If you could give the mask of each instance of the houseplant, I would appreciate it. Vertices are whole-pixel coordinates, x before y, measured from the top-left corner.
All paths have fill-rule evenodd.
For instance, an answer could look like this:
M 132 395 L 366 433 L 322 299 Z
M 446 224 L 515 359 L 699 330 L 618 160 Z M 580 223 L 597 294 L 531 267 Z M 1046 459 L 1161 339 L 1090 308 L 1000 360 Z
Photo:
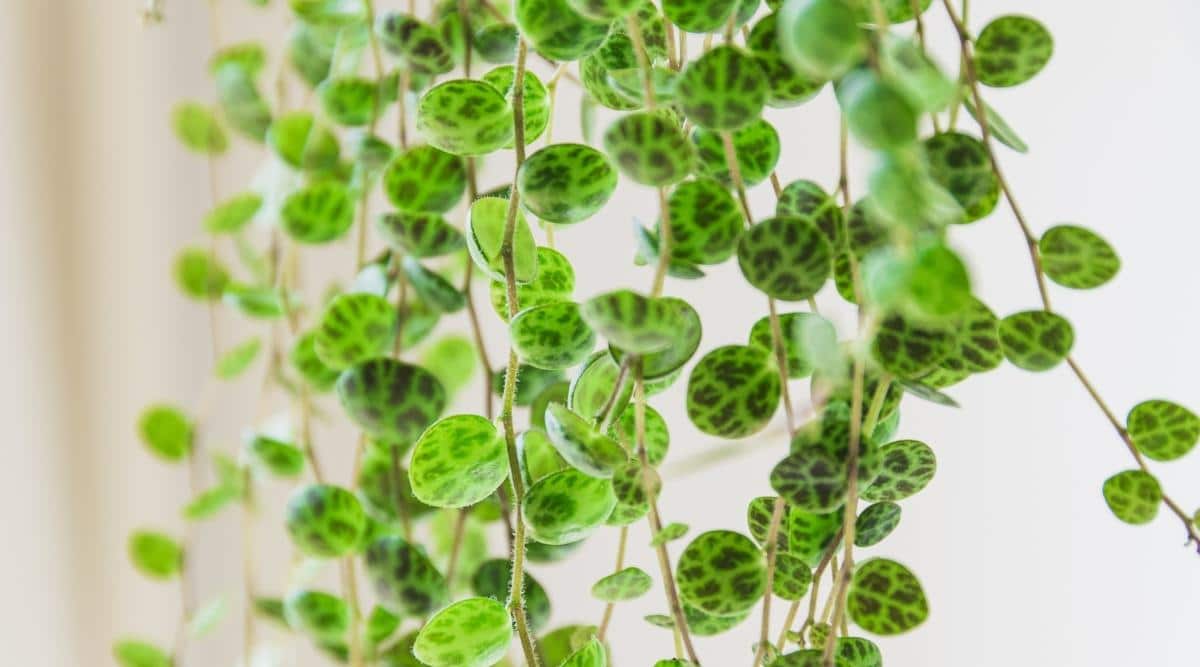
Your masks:
M 660 664 L 701 663 L 691 636 L 729 631 L 760 607 L 763 625 L 746 659 L 755 664 L 881 664 L 872 636 L 911 631 L 929 614 L 925 597 L 910 565 L 855 553 L 884 539 L 900 518 L 900 502 L 925 486 L 935 471 L 934 447 L 892 437 L 903 399 L 953 403 L 943 389 L 1005 362 L 1036 372 L 1066 364 L 1093 398 L 1133 460 L 1104 483 L 1101 495 L 1118 519 L 1148 522 L 1164 507 L 1198 545 L 1194 517 L 1157 483 L 1148 462 L 1180 459 L 1196 445 L 1200 421 L 1182 405 L 1149 399 L 1117 418 L 1071 356 L 1074 328 L 1050 306 L 1054 287 L 1093 289 L 1113 278 L 1121 265 L 1113 248 L 1086 228 L 1063 225 L 1037 232 L 1019 208 L 997 155 L 1025 145 L 986 100 L 987 90 L 1033 79 L 1053 54 L 1051 34 L 1029 16 L 995 16 L 974 26 L 965 3 L 797 0 L 776 4 L 543 0 L 504 6 L 457 1 L 396 11 L 367 2 L 294 0 L 282 80 L 298 79 L 312 90 L 307 108 L 269 102 L 271 60 L 260 44 L 215 44 L 211 67 L 218 104 L 182 103 L 171 116 L 181 141 L 214 163 L 234 139 L 260 142 L 287 178 L 218 200 L 203 222 L 211 243 L 181 252 L 174 272 L 184 292 L 220 314 L 254 318 L 275 335 L 217 350 L 217 376 L 234 379 L 260 354 L 268 358 L 270 389 L 294 396 L 293 428 L 285 435 L 257 433 L 237 457 L 217 458 L 218 485 L 199 490 L 184 514 L 193 521 L 234 505 L 253 512 L 254 488 L 266 475 L 298 480 L 285 521 L 298 551 L 342 568 L 344 590 L 248 591 L 246 611 L 273 618 L 350 664 L 492 665 L 512 649 L 514 664 L 601 665 L 620 643 L 605 633 L 617 603 L 661 586 L 668 613 L 647 619 L 676 633 L 677 655 Z M 718 439 L 760 435 L 782 404 L 788 438 L 767 478 L 778 495 L 750 500 L 746 525 L 695 535 L 657 512 L 669 429 L 649 399 L 677 381 L 692 425 Z M 542 628 L 550 596 L 526 574 L 526 559 L 559 558 L 594 531 L 644 520 L 653 528 L 659 572 L 623 567 L 596 575 L 595 595 L 611 604 L 597 627 Z M 576 295 L 570 259 L 553 249 L 553 236 L 600 215 L 620 179 L 647 187 L 650 220 L 629 242 L 652 272 L 646 289 Z M 1040 307 L 998 317 L 971 290 L 970 276 L 951 244 L 955 226 L 985 219 L 1004 200 L 1029 248 Z M 775 176 L 780 137 L 761 112 L 805 104 L 828 84 L 842 113 L 839 182 L 833 187 Z M 745 281 L 763 293 L 763 320 L 746 323 L 746 345 L 706 346 L 696 309 L 669 294 L 667 278 L 709 280 L 703 267 L 735 260 Z M 353 480 L 325 480 L 306 424 L 321 393 L 363 431 Z M 139 430 L 152 451 L 169 460 L 204 466 L 196 419 L 177 407 L 148 408 Z M 341 242 L 357 249 L 352 284 L 328 295 L 299 286 L 298 248 Z M 151 576 L 185 579 L 187 544 L 152 530 L 131 537 L 133 562 Z M 500 373 L 476 414 L 444 414 L 469 356 Z M 584 143 L 551 142 L 557 89 L 578 84 L 586 92 Z M 960 39 L 958 77 L 947 75 L 925 55 L 925 24 L 948 21 Z M 472 524 L 505 523 L 507 536 L 467 573 L 458 553 Z M 842 340 L 811 298 L 830 282 L 857 318 L 857 332 Z M 184 658 L 138 641 L 121 641 L 115 651 L 125 664 L 154 665 Z M 874 152 L 872 173 L 864 183 L 849 183 L 846 148 L 852 140 Z M 511 334 L 507 359 L 489 363 L 480 329 L 500 322 Z M 745 190 L 761 182 L 777 194 L 775 215 L 752 214 Z M 479 161 L 492 153 L 512 166 L 502 183 L 479 186 Z M 461 311 L 473 336 L 438 338 L 433 325 Z M 802 424 L 793 397 L 807 386 L 816 413 Z M 451 516 L 448 552 L 437 549 L 434 519 Z M 256 248 L 246 229 L 253 219 L 272 228 L 267 244 Z M 184 615 L 202 621 L 210 615 L 188 593 Z M 231 245 L 245 257 L 236 272 L 221 263 Z M 359 596 L 359 569 L 375 593 Z M 489 295 L 495 320 L 470 286 Z

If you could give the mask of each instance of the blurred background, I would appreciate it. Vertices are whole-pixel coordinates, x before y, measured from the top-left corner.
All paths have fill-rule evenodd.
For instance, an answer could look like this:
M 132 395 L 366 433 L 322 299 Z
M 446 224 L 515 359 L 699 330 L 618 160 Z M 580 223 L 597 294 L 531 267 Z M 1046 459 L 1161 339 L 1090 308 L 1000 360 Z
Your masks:
M 144 29 L 136 16 L 141 0 L 4 0 L 0 32 L 0 88 L 7 94 L 0 129 L 0 424 L 4 424 L 0 495 L 5 538 L 0 548 L 2 663 L 39 666 L 108 665 L 112 638 L 131 634 L 169 645 L 179 615 L 177 587 L 145 581 L 127 563 L 127 532 L 144 525 L 180 534 L 179 507 L 187 498 L 184 470 L 152 460 L 135 437 L 135 418 L 150 401 L 197 406 L 211 368 L 206 312 L 178 294 L 169 272 L 177 248 L 203 240 L 199 222 L 210 206 L 206 163 L 178 146 L 167 117 L 178 98 L 213 99 L 206 63 L 213 42 L 204 0 L 168 0 L 166 24 Z M 908 399 L 900 433 L 932 444 L 941 470 L 928 490 L 905 503 L 903 521 L 892 538 L 869 551 L 899 559 L 919 573 L 931 601 L 932 616 L 917 632 L 881 642 L 889 665 L 938 667 L 1036 665 L 1192 667 L 1197 664 L 1194 634 L 1200 622 L 1200 560 L 1172 516 L 1135 529 L 1110 516 L 1099 493 L 1102 480 L 1132 463 L 1118 439 L 1065 367 L 1037 376 L 1005 367 L 950 391 L 963 407 L 955 411 Z M 1076 356 L 1120 416 L 1138 401 L 1161 396 L 1199 409 L 1195 248 L 1200 238 L 1193 208 L 1200 127 L 1196 122 L 1199 4 L 1182 0 L 1147 0 L 1118 7 L 1084 0 L 975 0 L 971 16 L 977 29 L 998 13 L 1030 12 L 1056 36 L 1056 54 L 1044 73 L 1020 89 L 990 91 L 989 98 L 1033 148 L 1028 155 L 1002 152 L 1013 187 L 1038 231 L 1058 222 L 1085 223 L 1115 244 L 1125 264 L 1116 281 L 1094 294 L 1054 288 L 1055 303 L 1077 326 Z M 686 423 L 681 385 L 652 401 L 674 427 L 662 506 L 666 520 L 691 523 L 692 535 L 716 527 L 743 530 L 746 501 L 769 491 L 765 476 L 784 445 L 751 438 L 736 457 L 693 471 L 680 464 L 716 445 Z M 649 192 L 625 183 L 601 215 L 558 235 L 560 248 L 576 263 L 578 295 L 647 283 L 650 271 L 633 267 L 630 219 L 652 220 Z M 239 653 L 242 525 L 236 511 L 200 525 L 193 535 L 200 601 L 227 595 L 231 612 L 214 633 L 188 647 L 187 665 L 233 665 Z M 968 257 L 979 293 L 1000 315 L 1036 306 L 1036 288 L 1016 225 L 1002 205 L 989 219 L 954 231 L 953 241 Z M 831 186 L 836 176 L 836 114 L 829 92 L 800 109 L 768 114 L 783 136 L 782 179 L 811 178 Z M 671 280 L 666 289 L 695 303 L 707 325 L 702 350 L 740 340 L 766 307 L 730 262 L 699 283 Z M 603 606 L 588 595 L 589 584 L 611 568 L 617 531 L 604 529 L 573 560 L 532 570 L 554 597 L 554 624 L 598 621 Z M 285 406 L 260 399 L 261 362 L 236 385 L 220 385 L 204 435 L 209 448 L 235 452 L 245 430 Z M 280 513 L 288 486 L 268 482 L 253 533 L 257 584 L 263 593 L 283 594 L 291 562 Z M 643 614 L 666 611 L 658 588 L 640 600 L 618 606 L 611 632 L 617 665 L 642 666 L 671 653 L 670 635 L 642 621 Z M 257 9 L 240 0 L 219 0 L 220 40 L 279 42 L 286 30 L 284 2 Z M 756 634 L 757 613 L 728 635 L 697 642 L 706 665 L 743 664 Z M 349 481 L 354 435 L 333 423 L 318 429 L 316 442 L 332 480 Z M 1154 469 L 1187 510 L 1200 505 L 1200 456 Z M 244 146 L 222 160 L 217 189 L 226 196 L 245 186 L 264 156 Z M 317 275 L 347 275 L 352 252 L 342 246 L 303 255 Z M 286 665 L 320 664 L 308 646 L 262 630 Z M 928 21 L 941 63 L 953 71 L 955 44 L 937 7 Z M 555 138 L 575 137 L 577 91 L 563 84 Z M 630 562 L 658 575 L 644 525 L 632 531 Z M 483 306 L 491 357 L 502 358 L 502 324 Z M 845 331 L 851 314 L 829 290 L 817 299 Z M 220 326 L 226 345 L 250 331 L 227 315 Z M 508 177 L 499 158 L 484 172 L 483 189 Z M 769 187 L 751 193 L 756 212 L 771 208 Z M 458 410 L 477 410 L 478 386 L 464 391 Z M 869 162 L 856 153 L 852 170 L 859 185 Z

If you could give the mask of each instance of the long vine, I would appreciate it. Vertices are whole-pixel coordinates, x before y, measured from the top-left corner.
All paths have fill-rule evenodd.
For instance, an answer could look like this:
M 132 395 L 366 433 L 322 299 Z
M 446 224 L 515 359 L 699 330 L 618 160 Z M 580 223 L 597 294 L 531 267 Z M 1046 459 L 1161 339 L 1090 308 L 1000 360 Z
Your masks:
M 243 513 L 242 665 L 272 664 L 272 637 L 308 642 L 335 663 L 366 665 L 605 667 L 654 654 L 656 667 L 711 665 L 696 638 L 734 633 L 757 610 L 745 660 L 753 667 L 880 667 L 884 656 L 877 639 L 916 629 L 930 614 L 924 590 L 908 564 L 864 553 L 882 543 L 901 521 L 901 502 L 926 488 L 936 473 L 935 447 L 898 434 L 901 404 L 915 399 L 957 408 L 951 387 L 1006 363 L 1036 373 L 1067 366 L 1121 438 L 1135 465 L 1101 482 L 1101 496 L 1117 519 L 1134 525 L 1152 522 L 1163 506 L 1182 523 L 1188 544 L 1200 550 L 1200 521 L 1156 479 L 1152 464 L 1181 459 L 1200 441 L 1200 417 L 1171 400 L 1147 399 L 1120 420 L 1072 355 L 1076 329 L 1050 302 L 1054 286 L 1091 290 L 1116 278 L 1122 262 L 1094 230 L 1064 223 L 1037 233 L 1006 179 L 1000 154 L 1028 148 L 986 98 L 987 90 L 1025 84 L 1047 67 L 1056 46 L 1049 30 L 1033 17 L 1003 14 L 974 29 L 966 0 L 515 0 L 287 0 L 211 1 L 215 103 L 183 101 L 170 114 L 180 144 L 208 161 L 213 206 L 200 220 L 201 241 L 178 253 L 172 272 L 183 294 L 209 309 L 214 373 L 194 410 L 156 402 L 138 420 L 138 436 L 157 458 L 189 468 L 181 540 L 162 530 L 134 530 L 129 541 L 130 560 L 144 575 L 180 583 L 180 623 L 173 639 L 116 641 L 113 656 L 125 667 L 192 665 L 190 646 L 222 621 L 228 601 L 196 590 L 194 525 L 237 505 Z M 674 428 L 654 406 L 681 401 L 692 426 L 718 443 L 689 445 L 675 473 L 731 455 L 718 442 L 755 439 L 779 450 L 768 497 L 721 489 L 730 502 L 748 503 L 745 528 L 702 531 L 673 554 L 690 525 L 664 519 L 658 501 L 673 471 L 665 466 Z M 636 264 L 652 266 L 647 291 L 622 288 L 576 297 L 574 268 L 554 240 L 605 211 L 621 180 L 651 203 L 629 241 Z M 1039 307 L 999 317 L 984 303 L 951 240 L 958 225 L 983 223 L 1005 201 L 1029 250 Z M 734 261 L 766 306 L 741 345 L 706 346 L 697 308 L 670 293 L 671 280 L 708 280 L 706 268 Z M 590 591 L 604 606 L 599 620 L 548 628 L 553 598 L 534 576 L 540 563 L 568 559 L 592 534 L 618 530 L 614 569 L 597 577 Z M 779 173 L 780 125 L 792 107 L 833 101 L 840 111 L 834 187 Z M 205 423 L 215 395 L 262 365 L 260 405 L 239 452 L 211 452 L 215 483 L 204 487 Z M 630 563 L 631 524 L 649 525 L 665 612 L 644 619 L 669 631 L 659 646 L 626 648 L 609 630 L 621 603 L 649 594 L 656 578 Z M 259 495 L 280 483 L 293 486 L 282 521 L 297 555 L 281 590 L 255 568 Z M 257 42 L 223 43 L 218 18 L 247 11 L 284 13 L 291 31 L 280 54 Z M 322 471 L 312 421 L 347 421 L 357 429 L 350 480 L 333 480 Z M 237 140 L 258 151 L 262 166 L 245 190 L 223 199 L 217 186 L 221 158 Z M 315 249 L 342 244 L 355 260 L 346 280 L 314 291 L 302 278 L 325 257 Z M 931 24 L 943 20 L 956 35 L 958 72 L 951 77 L 930 55 Z M 561 84 L 580 88 L 579 141 L 562 141 Z M 238 318 L 262 333 L 225 347 L 218 337 L 218 318 Z M 445 414 L 460 391 L 482 380 L 480 411 Z M 492 367 L 486 332 L 500 325 L 508 334 L 504 366 Z M 775 198 L 770 216 L 752 211 L 749 191 L 768 183 Z M 148 24 L 170 23 L 171 3 L 154 0 L 141 11 Z M 853 144 L 870 155 L 869 177 L 850 183 Z M 840 309 L 852 314 L 855 329 L 844 339 L 834 324 Z M 336 591 L 315 584 L 327 567 L 340 575 Z M 279 419 L 265 417 L 274 396 L 289 407 Z M 308 92 L 298 108 L 287 97 L 297 84 Z

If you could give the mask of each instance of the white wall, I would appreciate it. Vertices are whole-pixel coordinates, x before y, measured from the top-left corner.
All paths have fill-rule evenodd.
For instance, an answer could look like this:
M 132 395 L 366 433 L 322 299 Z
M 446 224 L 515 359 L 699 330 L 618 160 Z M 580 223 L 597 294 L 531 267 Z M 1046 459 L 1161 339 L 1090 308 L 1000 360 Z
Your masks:
M 63 5 L 14 1 L 5 4 L 0 79 L 8 95 L 0 179 L 3 185 L 0 361 L 6 464 L 0 468 L 0 502 L 9 537 L 0 555 L 8 586 L 0 601 L 6 664 L 105 665 L 111 636 L 130 631 L 166 640 L 176 619 L 175 590 L 141 581 L 125 563 L 124 535 L 138 524 L 175 526 L 175 507 L 185 498 L 182 476 L 146 458 L 132 436 L 135 414 L 150 399 L 195 403 L 208 365 L 207 331 L 202 309 L 183 303 L 166 279 L 172 247 L 198 239 L 197 222 L 209 204 L 203 164 L 174 145 L 164 118 L 175 98 L 210 98 L 203 62 L 208 51 L 207 13 L 200 2 L 170 1 L 168 26 L 144 32 L 131 15 L 138 1 L 81 0 Z M 901 559 L 919 573 L 931 598 L 932 617 L 918 632 L 882 642 L 890 665 L 937 667 L 1039 665 L 1191 667 L 1196 662 L 1190 637 L 1200 620 L 1200 557 L 1182 546 L 1183 531 L 1167 514 L 1143 529 L 1124 526 L 1108 515 L 1098 489 L 1107 476 L 1130 465 L 1128 454 L 1065 367 L 1037 376 L 1005 368 L 952 391 L 964 408 L 949 410 L 912 402 L 905 410 L 901 433 L 928 441 L 939 453 L 940 475 L 926 492 L 905 503 L 903 523 L 892 538 L 870 551 Z M 1200 48 L 1192 37 L 1200 7 L 1187 1 L 1151 0 L 1114 9 L 1081 0 L 975 0 L 974 26 L 1001 12 L 1024 11 L 1040 17 L 1057 36 L 1057 53 L 1046 71 L 1025 87 L 988 96 L 1033 147 L 1029 155 L 1001 153 L 1015 190 L 1037 229 L 1068 220 L 1095 228 L 1117 246 L 1125 265 L 1115 282 L 1094 294 L 1054 288 L 1055 303 L 1077 325 L 1076 355 L 1119 414 L 1146 397 L 1172 398 L 1200 410 L 1200 361 L 1191 347 L 1200 318 L 1194 306 L 1194 156 L 1200 148 L 1195 77 Z M 690 522 L 693 530 L 743 526 L 745 501 L 767 491 L 766 473 L 783 445 L 749 446 L 744 457 L 668 483 L 661 503 L 667 519 Z M 651 220 L 648 191 L 626 184 L 600 217 L 559 234 L 560 245 L 575 261 L 582 297 L 620 282 L 643 287 L 650 272 L 631 268 L 630 219 Z M 955 233 L 983 296 L 1000 314 L 1036 306 L 1036 290 L 1015 222 L 1004 211 Z M 667 290 L 695 302 L 706 322 L 704 349 L 741 339 L 765 306 L 730 263 L 699 284 L 672 280 Z M 781 177 L 834 180 L 836 117 L 828 94 L 800 110 L 769 114 L 786 138 Z M 534 573 L 556 593 L 556 622 L 597 621 L 602 610 L 586 590 L 610 566 L 617 534 L 607 530 L 570 564 L 536 568 Z M 618 665 L 644 665 L 671 652 L 669 635 L 642 622 L 642 614 L 666 610 L 657 590 L 640 601 L 619 607 L 613 625 Z M 240 568 L 237 520 L 231 516 L 199 531 L 202 588 L 236 594 Z M 266 588 L 283 586 L 287 549 L 275 513 L 259 523 L 260 580 Z M 222 398 L 212 444 L 230 447 L 251 414 L 256 387 L 244 385 Z M 754 616 L 730 635 L 697 643 L 708 666 L 747 663 L 758 620 Z M 672 460 L 699 452 L 709 441 L 685 424 L 680 387 L 653 402 L 675 424 Z M 1200 462 L 1155 466 L 1166 486 L 1188 508 L 1200 505 Z M 237 615 L 195 650 L 193 664 L 230 664 L 240 642 Z M 225 2 L 227 40 L 280 29 L 276 16 L 250 18 L 244 2 Z M 337 430 L 322 434 L 321 446 L 336 479 L 348 477 L 350 442 Z M 656 572 L 644 526 L 631 537 L 631 562 Z M 229 193 L 256 158 L 245 150 L 234 157 L 221 185 Z M 936 10 L 929 21 L 945 63 L 953 63 L 950 34 Z M 558 136 L 569 139 L 575 93 L 564 86 Z M 350 261 L 342 249 L 310 256 L 334 273 Z M 504 344 L 497 321 L 487 315 L 494 360 Z M 755 212 L 772 208 L 767 187 L 752 193 Z M 499 182 L 509 171 L 496 161 L 484 183 Z M 827 311 L 841 307 L 835 294 L 818 299 Z M 281 488 L 271 489 L 267 509 L 276 512 Z M 867 162 L 856 154 L 857 190 Z

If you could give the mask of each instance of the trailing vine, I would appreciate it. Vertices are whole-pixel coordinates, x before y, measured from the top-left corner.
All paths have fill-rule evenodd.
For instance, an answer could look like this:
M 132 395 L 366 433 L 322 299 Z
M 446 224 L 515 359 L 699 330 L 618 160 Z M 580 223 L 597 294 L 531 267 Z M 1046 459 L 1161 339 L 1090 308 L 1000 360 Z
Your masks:
M 908 564 L 864 553 L 884 541 L 901 520 L 901 502 L 926 488 L 936 472 L 935 447 L 898 434 L 901 404 L 918 400 L 956 408 L 948 388 L 1005 363 L 1036 373 L 1067 366 L 1116 432 L 1135 464 L 1102 482 L 1100 495 L 1117 519 L 1134 525 L 1152 522 L 1162 507 L 1182 523 L 1188 545 L 1200 550 L 1200 520 L 1160 484 L 1151 465 L 1184 458 L 1200 439 L 1200 417 L 1178 403 L 1152 398 L 1119 419 L 1072 353 L 1076 329 L 1050 302 L 1054 288 L 1093 289 L 1113 280 L 1122 265 L 1114 249 L 1093 230 L 1063 223 L 1037 234 L 1004 173 L 1001 153 L 1028 149 L 987 98 L 987 90 L 1021 85 L 1039 75 L 1055 51 L 1051 33 L 1033 17 L 1004 14 L 975 28 L 964 0 L 591 0 L 288 0 L 211 1 L 215 103 L 181 101 L 170 117 L 181 145 L 208 161 L 213 206 L 200 221 L 205 240 L 178 253 L 172 273 L 183 294 L 208 308 L 214 375 L 193 410 L 158 402 L 141 414 L 136 430 L 152 454 L 185 466 L 189 496 L 177 539 L 164 530 L 136 530 L 128 539 L 131 562 L 151 579 L 179 580 L 181 619 L 174 638 L 117 640 L 113 655 L 123 667 L 191 665 L 189 645 L 219 623 L 230 605 L 221 596 L 204 602 L 195 584 L 193 525 L 236 505 L 243 513 L 242 665 L 267 664 L 259 619 L 349 665 L 604 667 L 631 659 L 609 628 L 622 602 L 649 594 L 656 577 L 629 564 L 631 524 L 647 521 L 666 612 L 644 620 L 667 629 L 655 667 L 709 665 L 694 638 L 733 632 L 758 609 L 745 660 L 753 667 L 881 667 L 884 655 L 873 638 L 913 631 L 930 615 L 925 592 Z M 680 401 L 693 427 L 721 442 L 753 438 L 779 450 L 768 497 L 722 489 L 731 502 L 747 502 L 747 526 L 690 535 L 688 523 L 666 520 L 659 508 L 672 429 L 651 401 Z M 575 269 L 553 239 L 600 217 L 622 181 L 647 193 L 649 228 L 638 224 L 628 244 L 651 270 L 648 288 L 575 295 Z M 955 227 L 987 219 L 1005 201 L 1028 248 L 1037 291 L 1035 307 L 999 318 L 983 301 L 952 242 Z M 618 530 L 614 569 L 596 575 L 591 593 L 605 605 L 598 622 L 547 628 L 553 597 L 533 576 L 538 563 L 565 559 L 591 535 Z M 718 281 L 704 271 L 735 259 L 745 282 L 763 294 L 763 317 L 747 327 L 745 344 L 706 346 L 699 312 L 672 292 L 670 279 Z M 775 126 L 796 105 L 824 103 L 827 87 L 841 112 L 833 189 L 776 171 L 782 148 Z M 262 590 L 254 568 L 259 490 L 280 483 L 294 486 L 282 521 L 298 557 L 286 590 Z M 204 426 L 213 397 L 257 366 L 264 366 L 256 421 L 236 454 L 208 447 Z M 221 12 L 283 11 L 291 25 L 284 52 L 272 55 L 261 42 L 222 43 Z M 351 479 L 333 480 L 321 468 L 312 420 L 352 423 L 358 431 Z M 349 245 L 355 264 L 345 283 L 314 292 L 300 280 L 311 247 Z M 235 139 L 258 149 L 264 166 L 245 190 L 222 199 L 217 164 Z M 555 141 L 561 84 L 581 88 L 580 142 Z M 958 40 L 958 73 L 952 77 L 929 56 L 929 25 L 944 20 Z M 226 347 L 218 337 L 219 317 L 243 318 L 262 333 Z M 815 298 L 824 291 L 828 307 L 853 310 L 855 330 L 844 339 Z M 477 376 L 484 386 L 477 412 L 446 412 Z M 493 326 L 508 330 L 507 356 L 498 369 L 484 344 Z M 850 183 L 851 142 L 872 154 L 870 177 Z M 771 215 L 751 210 L 749 190 L 769 183 L 776 203 Z M 154 0 L 141 11 L 149 25 L 171 20 L 169 3 Z M 336 564 L 339 590 L 317 588 L 312 573 Z M 268 421 L 263 408 L 272 394 L 287 398 L 287 414 Z M 286 92 L 296 84 L 307 89 L 304 107 L 291 107 Z M 507 176 L 488 188 L 484 160 Z M 278 67 L 273 94 L 263 80 L 271 60 Z M 209 448 L 216 482 L 204 489 Z M 807 380 L 807 409 L 794 402 Z M 709 459 L 717 444 L 691 446 Z

